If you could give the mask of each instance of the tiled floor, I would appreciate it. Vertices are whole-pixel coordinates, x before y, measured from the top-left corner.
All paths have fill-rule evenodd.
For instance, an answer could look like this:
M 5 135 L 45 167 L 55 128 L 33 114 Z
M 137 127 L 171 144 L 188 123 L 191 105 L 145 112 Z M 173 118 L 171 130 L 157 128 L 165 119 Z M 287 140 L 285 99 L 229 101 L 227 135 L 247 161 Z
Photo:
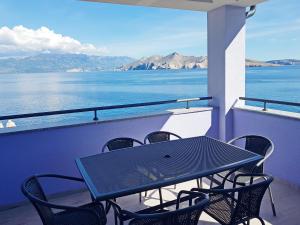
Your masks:
M 273 217 L 268 195 L 266 194 L 262 205 L 261 214 L 267 225 L 273 224 L 274 225 L 300 225 L 300 190 L 291 187 L 276 180 L 272 185 L 273 192 L 276 203 L 277 217 Z M 34 208 L 30 205 L 26 205 L 0 212 L 0 225 L 40 225 L 42 224 Z M 139 203 L 138 199 L 138 195 L 134 195 L 117 199 L 119 204 L 124 208 L 134 211 L 149 206 L 158 204 L 158 191 L 148 191 L 148 197 L 144 199 L 142 203 Z M 80 205 L 90 200 L 88 191 L 79 193 L 73 194 L 56 199 L 53 200 L 54 202 L 69 205 Z M 175 198 L 177 192 L 183 189 L 188 190 L 196 185 L 195 181 L 179 184 L 175 190 L 173 186 L 164 188 L 163 191 L 163 196 L 165 200 L 170 200 Z M 218 224 L 207 215 L 203 213 L 199 221 L 199 225 L 207 225 Z M 111 213 L 108 216 L 108 225 L 114 224 Z M 251 225 L 260 224 L 257 220 L 251 221 Z

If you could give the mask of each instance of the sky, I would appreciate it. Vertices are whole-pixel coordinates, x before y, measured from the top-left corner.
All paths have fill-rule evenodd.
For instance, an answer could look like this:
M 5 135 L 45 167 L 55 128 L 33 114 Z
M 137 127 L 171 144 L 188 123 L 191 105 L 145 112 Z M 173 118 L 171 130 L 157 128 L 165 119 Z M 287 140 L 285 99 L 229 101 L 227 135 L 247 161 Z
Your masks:
M 0 57 L 27 55 L 48 52 L 59 53 L 80 53 L 92 55 L 124 55 L 136 58 L 153 55 L 166 55 L 176 51 L 182 54 L 199 56 L 207 54 L 206 25 L 207 21 L 205 12 L 196 12 L 181 10 L 140 7 L 86 2 L 75 0 L 0 0 Z M 247 20 L 246 28 L 247 32 L 246 47 L 246 58 L 261 60 L 292 58 L 300 59 L 300 0 L 270 0 L 258 5 L 256 14 L 251 18 Z

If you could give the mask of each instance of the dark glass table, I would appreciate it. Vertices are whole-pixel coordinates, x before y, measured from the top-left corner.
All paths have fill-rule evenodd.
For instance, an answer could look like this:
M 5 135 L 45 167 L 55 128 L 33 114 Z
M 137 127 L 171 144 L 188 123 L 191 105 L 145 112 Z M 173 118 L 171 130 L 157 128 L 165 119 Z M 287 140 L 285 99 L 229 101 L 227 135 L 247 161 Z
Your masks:
M 109 152 L 76 159 L 77 166 L 91 193 L 94 199 L 99 201 L 116 198 L 128 195 L 158 188 L 191 180 L 203 177 L 231 169 L 237 169 L 247 165 L 256 163 L 263 158 L 256 154 L 205 136 L 188 138 L 146 145 Z

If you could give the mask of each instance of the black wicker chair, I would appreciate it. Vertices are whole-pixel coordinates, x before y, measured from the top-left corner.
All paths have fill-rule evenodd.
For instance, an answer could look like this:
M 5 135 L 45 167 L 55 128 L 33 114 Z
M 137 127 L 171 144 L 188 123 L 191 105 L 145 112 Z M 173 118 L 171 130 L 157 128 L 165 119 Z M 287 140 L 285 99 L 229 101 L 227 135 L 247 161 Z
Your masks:
M 264 158 L 256 164 L 247 166 L 240 169 L 236 171 L 226 171 L 222 173 L 216 174 L 217 176 L 230 182 L 233 182 L 234 175 L 240 174 L 251 173 L 261 173 L 261 174 L 265 173 L 264 168 L 264 163 L 270 156 L 274 150 L 274 145 L 272 141 L 265 137 L 256 135 L 247 135 L 245 136 L 238 137 L 229 141 L 228 144 L 232 144 L 243 148 L 247 150 L 263 156 Z M 268 189 L 273 215 L 276 216 L 275 206 L 271 189 L 271 186 L 269 186 Z M 238 184 L 242 186 L 246 183 L 249 183 L 249 179 L 248 181 L 246 176 L 243 181 L 242 179 Z M 214 179 L 212 179 L 211 188 L 213 185 L 213 181 L 217 181 Z
M 169 211 L 161 208 L 160 206 L 153 207 L 145 212 L 139 213 L 135 213 L 123 210 L 114 202 L 112 202 L 113 207 L 115 214 L 115 224 L 118 225 L 118 224 L 123 225 L 125 220 L 130 220 L 128 225 L 197 225 L 201 214 L 203 210 L 208 204 L 208 198 L 205 194 L 198 192 L 184 191 L 179 192 L 179 193 L 175 204 L 171 205 L 169 203 L 168 207 L 176 205 L 176 210 Z M 188 206 L 184 208 L 180 208 L 183 202 L 185 202 L 188 201 Z M 187 196 L 182 197 L 183 193 Z
M 39 180 L 45 178 L 54 178 L 72 181 L 84 182 L 83 179 L 59 175 L 51 174 L 46 174 L 44 175 L 32 176 L 26 179 L 23 183 L 21 188 L 23 193 L 30 201 L 36 209 L 44 225 L 101 225 L 105 225 L 107 221 L 106 216 L 103 205 L 95 202 L 77 207 L 67 206 L 54 204 L 49 202 L 42 188 L 41 184 Z
M 219 187 L 211 189 L 192 189 L 192 191 L 198 191 L 202 193 L 207 193 L 210 197 L 208 207 L 204 211 L 218 222 L 223 225 L 237 225 L 239 224 L 250 225 L 250 220 L 255 218 L 260 220 L 261 224 L 265 224 L 263 220 L 260 216 L 260 209 L 262 200 L 265 193 L 269 186 L 273 180 L 273 178 L 267 175 L 261 174 L 240 174 L 235 177 L 233 183 L 233 188 L 229 189 L 224 189 L 225 181 Z M 237 187 L 239 180 L 240 179 L 244 180 L 246 178 L 250 180 L 250 182 L 247 186 Z
M 102 152 L 105 152 L 106 148 L 107 149 L 110 151 L 118 150 L 120 149 L 132 147 L 140 145 L 143 145 L 143 143 L 138 140 L 132 138 L 124 137 L 119 137 L 121 138 L 116 138 L 108 141 L 102 148 Z
M 152 143 L 156 143 L 165 141 L 169 141 L 173 138 L 172 137 L 176 139 L 180 139 L 182 138 L 178 135 L 170 132 L 164 131 L 156 131 L 151 133 L 150 133 L 146 136 L 144 140 L 144 144 Z

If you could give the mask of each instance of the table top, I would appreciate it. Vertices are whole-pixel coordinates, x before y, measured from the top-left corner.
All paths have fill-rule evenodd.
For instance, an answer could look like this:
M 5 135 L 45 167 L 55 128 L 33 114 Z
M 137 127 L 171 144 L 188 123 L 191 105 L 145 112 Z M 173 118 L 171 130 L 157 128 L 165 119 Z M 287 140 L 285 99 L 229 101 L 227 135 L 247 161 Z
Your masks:
M 145 145 L 113 151 L 76 159 L 77 166 L 91 193 L 96 200 L 103 200 L 120 197 L 140 192 L 183 182 L 217 173 L 231 169 L 239 168 L 252 163 L 255 163 L 262 159 L 262 156 L 256 154 L 232 145 L 204 136 L 157 143 Z

